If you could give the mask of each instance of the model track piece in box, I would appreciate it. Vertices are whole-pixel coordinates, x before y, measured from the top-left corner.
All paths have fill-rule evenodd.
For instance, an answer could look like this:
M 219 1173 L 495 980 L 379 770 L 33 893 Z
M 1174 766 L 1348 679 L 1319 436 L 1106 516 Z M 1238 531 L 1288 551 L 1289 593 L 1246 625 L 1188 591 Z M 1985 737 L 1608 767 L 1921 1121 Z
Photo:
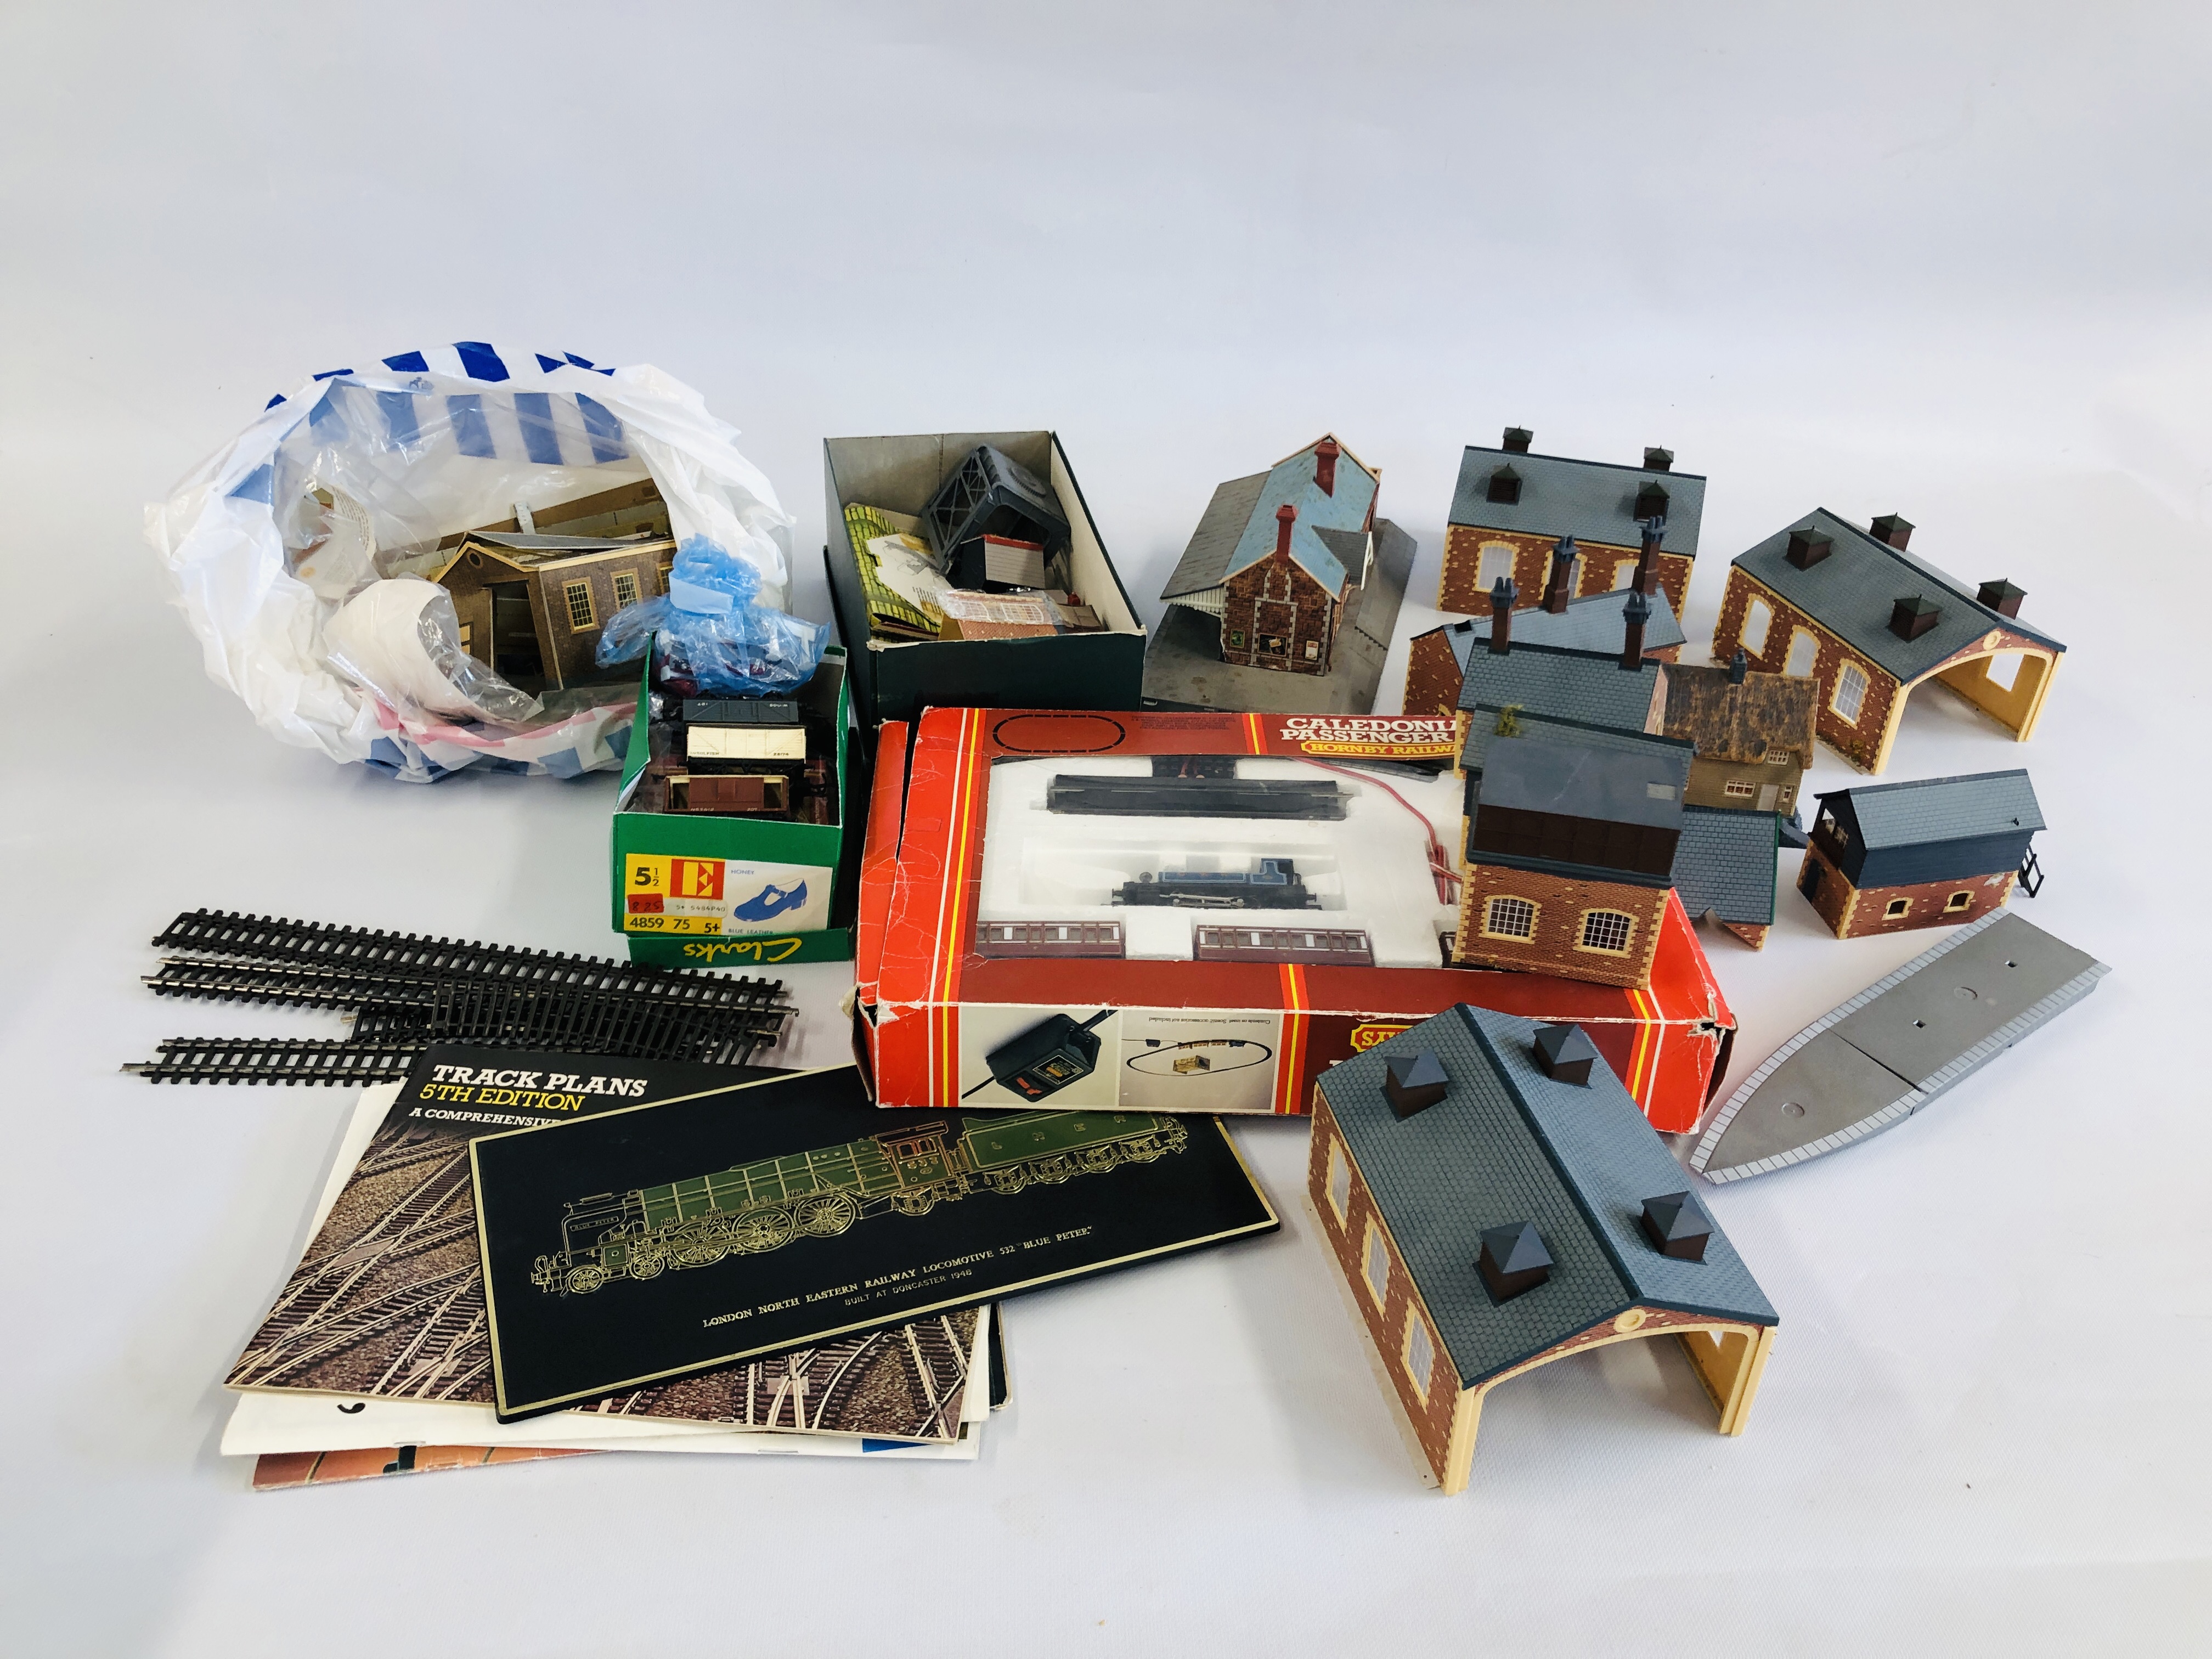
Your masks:
M 1483 1401 L 1491 1389 L 1541 1364 L 1620 1340 L 1676 1335 L 1717 1409 L 1722 1434 L 1743 1431 L 1779 1319 L 1729 1241 L 1680 1190 L 1680 1169 L 1612 1073 L 1595 1063 L 1571 1074 L 1547 1057 L 1577 1046 L 1576 1031 L 1462 1006 L 1449 1010 L 1328 1071 L 1317 1083 L 1307 1189 L 1324 1241 L 1432 1474 L 1447 1495 L 1468 1485 Z
M 1458 917 L 1449 845 L 1462 835 L 1462 781 L 1438 769 L 1454 749 L 1451 725 L 1435 720 L 938 709 L 884 738 L 903 767 L 904 789 L 879 786 L 865 855 L 857 1016 L 859 1039 L 883 1104 L 942 1109 L 991 1075 L 986 1054 L 1045 1019 L 1115 1011 L 1097 1068 L 1068 1087 L 1070 1105 L 1154 1110 L 1302 1112 L 1324 1067 L 1445 1006 L 1473 1000 L 1551 1020 L 1579 1022 L 1656 1122 L 1677 1131 L 1693 1124 L 1712 1087 L 1733 1021 L 1686 917 L 1658 878 L 1648 985 L 1626 989 L 1545 975 L 1439 966 L 1441 943 Z M 1149 788 L 1159 779 L 1327 781 L 1341 793 L 1342 818 L 1255 819 L 1069 814 L 1048 810 L 1052 782 L 1079 764 L 1083 773 Z M 1202 1053 L 1210 1066 L 1177 1070 L 1158 1054 Z M 1230 1067 L 1212 1046 L 1192 1045 L 1241 1044 Z M 1076 930 L 1115 922 L 1110 939 Z
M 1710 1181 L 1725 1182 L 1766 1173 L 1829 1153 L 1894 1126 L 2092 992 L 2107 967 L 2013 914 L 1997 913 L 1963 927 L 1800 1031 L 1763 1062 L 1715 1114 L 1691 1152 L 1690 1165 Z
M 1168 608 L 1147 654 L 1144 684 L 1145 708 L 1247 709 L 1364 715 L 1371 709 L 1416 549 L 1413 538 L 1376 514 L 1380 476 L 1332 436 L 1324 436 L 1264 471 L 1219 485 L 1161 597 Z

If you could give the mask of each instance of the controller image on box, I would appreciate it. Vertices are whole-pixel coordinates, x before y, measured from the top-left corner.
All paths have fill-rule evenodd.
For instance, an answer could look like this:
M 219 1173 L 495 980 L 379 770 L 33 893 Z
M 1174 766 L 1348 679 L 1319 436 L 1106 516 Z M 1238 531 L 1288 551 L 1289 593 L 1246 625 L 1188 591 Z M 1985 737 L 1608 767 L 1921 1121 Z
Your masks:
M 1079 1024 L 1069 1014 L 1056 1013 L 988 1051 L 984 1060 L 992 1076 L 966 1091 L 970 1096 L 992 1081 L 1027 1100 L 1042 1100 L 1089 1075 L 1095 1070 L 1101 1042 L 1095 1030 L 1115 1012 L 1109 1007 Z

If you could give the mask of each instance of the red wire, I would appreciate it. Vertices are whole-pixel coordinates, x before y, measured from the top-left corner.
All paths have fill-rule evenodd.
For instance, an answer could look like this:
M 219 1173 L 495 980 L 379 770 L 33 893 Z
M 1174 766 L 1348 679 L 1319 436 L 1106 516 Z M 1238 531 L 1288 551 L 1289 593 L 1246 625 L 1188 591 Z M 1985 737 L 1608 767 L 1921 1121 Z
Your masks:
M 1429 862 L 1440 902 L 1456 903 L 1462 878 L 1451 867 L 1429 818 L 1391 786 L 1376 775 L 1303 757 L 1296 757 L 1312 766 L 1363 783 L 1371 783 L 1389 794 L 1421 823 L 1426 842 Z

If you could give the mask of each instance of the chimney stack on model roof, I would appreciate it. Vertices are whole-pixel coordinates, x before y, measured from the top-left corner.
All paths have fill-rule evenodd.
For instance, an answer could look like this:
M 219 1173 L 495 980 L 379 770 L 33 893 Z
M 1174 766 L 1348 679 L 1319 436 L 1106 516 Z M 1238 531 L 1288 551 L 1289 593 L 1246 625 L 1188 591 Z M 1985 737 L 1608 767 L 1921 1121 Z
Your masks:
M 1665 520 L 1662 513 L 1650 519 L 1643 526 L 1639 554 L 1632 586 L 1635 592 L 1647 596 L 1651 592 L 1655 579 L 1654 561 L 1663 537 Z
M 1875 538 L 1899 550 L 1906 549 L 1914 526 L 1898 514 L 1891 514 L 1875 518 L 1870 526 L 1870 532 Z
M 2007 580 L 1999 579 L 1980 584 L 1977 597 L 1981 604 L 2008 617 L 2016 618 L 2025 592 Z
M 1290 547 L 1292 526 L 1297 516 L 1297 509 L 1292 504 L 1285 503 L 1278 509 L 1277 516 L 1279 529 L 1274 555 L 1287 562 L 1290 557 Z
M 1331 438 L 1324 437 L 1316 447 L 1316 483 L 1323 493 L 1333 496 L 1337 459 L 1340 453 L 1340 446 Z
M 1625 636 L 1619 666 L 1625 670 L 1640 672 L 1643 665 L 1644 630 L 1650 610 L 1650 602 L 1643 593 L 1632 591 L 1624 607 Z
M 1547 588 L 1541 602 L 1543 610 L 1553 614 L 1565 614 L 1573 592 L 1578 555 L 1574 538 L 1571 535 L 1560 538 L 1553 550 Z
M 1802 570 L 1808 569 L 1828 556 L 1832 548 L 1832 538 L 1808 528 L 1790 532 L 1785 554 L 1786 562 Z
M 1732 655 L 1728 666 L 1728 681 L 1730 685 L 1742 685 L 1745 682 L 1748 666 L 1747 654 L 1739 647 Z
M 1504 432 L 1501 447 L 1509 453 L 1528 453 L 1533 440 L 1533 433 L 1530 429 L 1516 427 L 1507 427 Z
M 1517 598 L 1517 589 L 1510 577 L 1500 576 L 1491 591 L 1492 624 L 1488 648 L 1492 653 L 1503 655 L 1510 653 L 1510 635 L 1511 614 Z

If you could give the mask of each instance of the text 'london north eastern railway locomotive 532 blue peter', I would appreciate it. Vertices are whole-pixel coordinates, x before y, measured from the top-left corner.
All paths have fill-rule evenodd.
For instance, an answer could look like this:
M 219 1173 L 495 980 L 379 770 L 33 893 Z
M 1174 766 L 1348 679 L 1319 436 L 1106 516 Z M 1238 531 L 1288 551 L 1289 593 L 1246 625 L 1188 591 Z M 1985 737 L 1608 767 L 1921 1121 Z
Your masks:
M 956 1139 L 944 1121 L 933 1121 L 836 1146 L 785 1155 L 663 1185 L 588 1197 L 566 1204 L 561 1250 L 535 1259 L 532 1280 L 540 1290 L 564 1294 L 593 1291 L 616 1276 L 649 1279 L 666 1269 L 710 1266 L 732 1254 L 771 1251 L 801 1236 L 834 1237 L 865 1217 L 890 1211 L 915 1217 L 984 1188 L 1004 1195 L 1111 1170 L 1123 1162 L 1145 1164 L 1185 1148 L 1188 1133 L 1175 1117 L 1144 1113 L 1044 1112 L 974 1119 Z

